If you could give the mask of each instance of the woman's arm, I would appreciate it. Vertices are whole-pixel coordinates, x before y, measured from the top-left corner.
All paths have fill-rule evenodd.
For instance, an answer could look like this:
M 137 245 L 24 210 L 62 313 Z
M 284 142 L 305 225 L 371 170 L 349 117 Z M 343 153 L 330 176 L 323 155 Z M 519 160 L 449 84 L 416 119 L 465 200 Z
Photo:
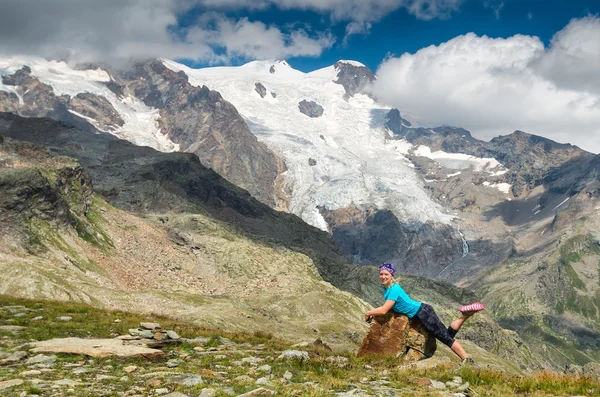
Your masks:
M 386 300 L 386 302 L 381 306 L 367 311 L 365 315 L 367 320 L 373 316 L 378 315 L 383 315 L 387 313 L 393 306 L 396 302 L 397 301 L 391 300 Z

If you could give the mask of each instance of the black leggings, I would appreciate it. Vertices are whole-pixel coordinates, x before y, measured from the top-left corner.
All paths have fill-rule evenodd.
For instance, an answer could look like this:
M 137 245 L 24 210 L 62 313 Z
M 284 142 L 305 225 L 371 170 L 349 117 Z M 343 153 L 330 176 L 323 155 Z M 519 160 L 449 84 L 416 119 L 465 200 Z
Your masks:
M 455 336 L 458 331 L 444 325 L 438 317 L 433 308 L 429 304 L 422 303 L 420 308 L 417 312 L 414 317 L 419 319 L 425 329 L 443 343 L 449 347 L 453 345 Z

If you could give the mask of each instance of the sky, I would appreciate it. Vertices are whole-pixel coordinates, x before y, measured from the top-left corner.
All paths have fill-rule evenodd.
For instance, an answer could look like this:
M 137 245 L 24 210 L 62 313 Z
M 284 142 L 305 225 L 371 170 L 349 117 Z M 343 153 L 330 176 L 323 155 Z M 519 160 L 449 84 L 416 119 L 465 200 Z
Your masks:
M 600 1 L 584 0 L 212 0 L 0 0 L 0 56 L 34 55 L 76 63 L 100 62 L 119 66 L 136 58 L 159 57 L 174 59 L 194 67 L 241 64 L 256 59 L 286 59 L 294 68 L 307 72 L 331 65 L 341 59 L 360 61 L 374 71 L 379 79 L 371 90 L 384 105 L 399 108 L 404 118 L 425 125 L 452 125 L 467 128 L 475 137 L 486 139 L 520 130 L 575 144 L 589 151 L 600 153 Z

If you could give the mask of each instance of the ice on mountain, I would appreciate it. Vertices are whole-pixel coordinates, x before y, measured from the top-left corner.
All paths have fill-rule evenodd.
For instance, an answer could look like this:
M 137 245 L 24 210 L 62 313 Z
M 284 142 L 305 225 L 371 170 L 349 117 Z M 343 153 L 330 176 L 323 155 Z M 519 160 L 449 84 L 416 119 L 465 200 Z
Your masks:
M 12 74 L 26 65 L 31 69 L 31 74 L 43 83 L 50 85 L 57 96 L 66 95 L 73 97 L 80 93 L 91 93 L 107 99 L 125 123 L 114 131 L 109 131 L 114 135 L 140 146 L 148 146 L 158 150 L 167 152 L 179 150 L 179 145 L 173 143 L 168 137 L 161 133 L 158 122 L 160 118 L 158 109 L 150 108 L 137 98 L 131 97 L 120 97 L 106 85 L 112 81 L 109 74 L 100 68 L 84 70 L 74 69 L 65 62 L 49 61 L 45 59 L 36 57 L 12 57 L 8 58 L 0 58 L 0 75 Z M 5 86 L 0 85 L 0 90 L 9 91 Z

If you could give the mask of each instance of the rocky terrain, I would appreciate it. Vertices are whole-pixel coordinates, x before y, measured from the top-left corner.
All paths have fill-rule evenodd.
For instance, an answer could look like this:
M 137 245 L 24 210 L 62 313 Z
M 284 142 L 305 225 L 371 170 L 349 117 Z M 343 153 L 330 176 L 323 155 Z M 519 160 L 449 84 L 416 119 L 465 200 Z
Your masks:
M 358 296 L 375 305 L 380 303 L 381 295 L 375 268 L 347 265 L 325 233 L 307 225 L 292 215 L 276 212 L 204 167 L 190 154 L 158 152 L 148 148 L 141 148 L 108 135 L 87 133 L 47 119 L 26 119 L 5 113 L 0 124 L 7 137 L 3 143 L 4 178 L 14 178 L 21 169 L 45 169 L 52 194 L 44 194 L 42 202 L 49 202 L 4 230 L 2 256 L 2 293 L 27 297 L 83 301 L 99 306 L 173 315 L 216 328 L 265 331 L 300 340 L 320 336 L 334 348 L 358 347 L 357 335 L 364 331 L 363 313 L 367 305 Z M 517 335 L 502 329 L 490 317 L 483 315 L 463 332 L 465 339 L 475 339 L 481 348 L 490 349 L 500 357 L 510 357 L 525 368 L 537 368 L 542 364 L 527 349 Z M 472 294 L 448 284 L 408 276 L 401 282 L 415 298 L 434 304 L 443 320 L 448 321 L 455 317 L 457 305 L 476 299 Z M 75 195 L 51 185 L 63 168 L 81 167 L 74 160 L 61 157 L 67 166 L 61 166 L 49 152 L 11 139 L 17 138 L 47 145 L 53 152 L 76 157 L 91 176 L 93 185 L 105 200 L 122 209 L 115 208 L 89 190 L 84 194 Z M 68 222 L 59 223 L 49 214 L 60 213 L 53 209 L 44 217 L 41 208 L 65 208 L 62 212 L 71 213 L 70 206 L 77 206 L 82 200 L 88 204 L 75 226 Z M 21 197 L 31 191 L 27 182 L 20 178 L 20 190 L 6 189 L 5 197 Z M 73 185 L 91 186 L 89 178 L 69 180 Z M 9 203 L 2 211 L 2 216 L 16 216 Z M 235 312 L 235 323 L 227 320 Z
M 0 388 L 0 393 L 9 396 L 142 396 L 195 397 L 277 395 L 345 396 L 394 395 L 404 396 L 427 395 L 462 397 L 471 396 L 511 396 L 515 393 L 540 396 L 600 396 L 599 370 L 598 366 L 570 367 L 568 375 L 553 373 L 522 373 L 509 362 L 496 359 L 484 351 L 472 349 L 478 362 L 476 366 L 460 366 L 449 350 L 444 347 L 432 358 L 408 366 L 392 359 L 365 357 L 358 359 L 350 352 L 332 352 L 328 345 L 319 340 L 298 344 L 274 337 L 268 333 L 218 333 L 166 317 L 148 316 L 119 311 L 103 311 L 80 304 L 21 300 L 0 295 Z M 152 344 L 153 348 L 135 348 L 138 342 Z M 147 334 L 151 335 L 162 340 L 149 339 Z M 498 372 L 498 366 L 509 372 Z
M 308 274 L 312 287 L 323 281 L 376 305 L 381 297 L 373 268 L 346 265 L 395 260 L 402 271 L 418 276 L 403 278 L 416 298 L 441 305 L 444 319 L 452 318 L 451 307 L 466 298 L 449 284 L 428 281 L 433 278 L 472 289 L 491 310 L 490 321 L 480 326 L 485 332 L 467 331 L 464 336 L 484 347 L 506 354 L 524 341 L 531 351 L 519 351 L 519 363 L 557 368 L 600 360 L 598 327 L 600 322 L 598 251 L 598 157 L 578 148 L 519 131 L 483 143 L 464 129 L 446 126 L 430 128 L 412 124 L 398 109 L 384 109 L 366 95 L 374 76 L 364 67 L 345 60 L 312 74 L 299 74 L 283 62 L 245 64 L 243 71 L 250 77 L 233 80 L 240 70 L 213 70 L 195 74 L 169 61 L 147 61 L 123 71 L 76 70 L 68 73 L 96 76 L 93 88 L 100 83 L 111 94 L 67 89 L 46 76 L 44 81 L 28 65 L 2 74 L 0 109 L 32 118 L 27 120 L 7 114 L 1 116 L 0 131 L 13 139 L 35 142 L 59 155 L 78 159 L 42 160 L 68 164 L 51 174 L 14 165 L 38 152 L 19 142 L 17 151 L 3 153 L 0 165 L 11 172 L 3 175 L 2 234 L 8 240 L 2 257 L 8 269 L 19 269 L 13 263 L 36 263 L 39 269 L 56 265 L 57 274 L 23 272 L 7 272 L 5 292 L 69 297 L 106 306 L 124 304 L 124 295 L 102 300 L 82 289 L 57 288 L 69 269 L 91 269 L 117 285 L 121 292 L 149 288 L 175 289 L 179 277 L 187 280 L 180 289 L 208 292 L 215 310 L 237 292 L 232 281 L 207 282 L 218 272 L 241 276 L 243 290 L 254 291 L 271 286 L 270 271 L 302 260 L 294 286 Z M 146 140 L 129 135 L 132 119 L 150 117 L 159 129 Z M 299 113 L 298 104 L 303 98 L 312 98 L 325 110 L 318 118 Z M 164 151 L 178 150 L 196 153 L 164 153 L 124 142 L 99 130 L 122 136 L 140 145 L 150 142 Z M 285 291 L 294 268 L 274 283 Z M 261 300 L 243 308 L 253 314 L 265 302 Z M 140 252 L 142 244 L 153 244 L 165 249 Z M 93 282 L 77 272 L 72 284 Z M 270 209 L 288 210 L 322 230 L 307 226 L 299 217 Z M 63 243 L 52 230 L 69 230 Z M 39 116 L 54 118 L 76 128 L 52 122 Z M 122 111 L 130 101 L 135 112 Z M 31 187 L 25 195 L 21 190 L 26 181 Z M 275 293 L 266 300 L 274 308 Z M 127 261 L 139 264 L 140 268 L 126 266 Z M 209 270 L 217 262 L 219 271 Z M 249 274 L 255 284 L 245 282 Z

